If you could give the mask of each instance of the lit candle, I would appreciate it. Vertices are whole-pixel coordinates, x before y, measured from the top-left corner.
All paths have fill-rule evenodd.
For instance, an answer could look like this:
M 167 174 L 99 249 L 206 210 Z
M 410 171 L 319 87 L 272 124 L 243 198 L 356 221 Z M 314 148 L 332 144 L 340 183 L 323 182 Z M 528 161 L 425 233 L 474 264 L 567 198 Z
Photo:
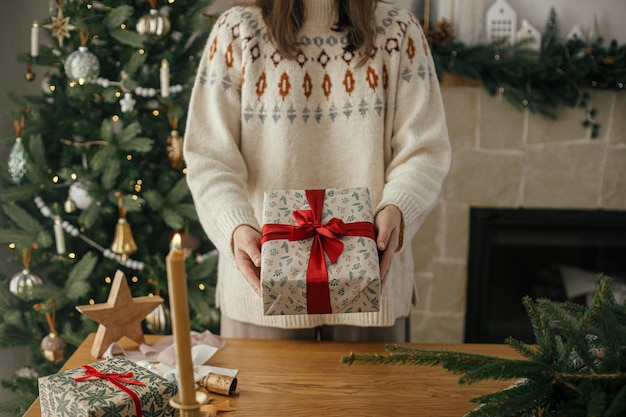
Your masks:
M 58 254 L 64 254 L 66 250 L 65 242 L 64 237 L 64 233 L 60 219 L 57 215 L 54 220 L 54 231 L 56 243 L 56 249 Z
M 34 21 L 34 22 L 31 29 L 31 56 L 36 58 L 39 54 L 39 26 L 37 21 Z
M 187 288 L 183 249 L 181 236 L 177 232 L 172 239 L 170 251 L 166 258 L 166 263 L 170 308 L 172 323 L 173 336 L 175 343 L 175 348 L 177 368 L 177 377 L 179 389 L 179 403 L 184 406 L 189 406 L 197 404 L 192 359 Z
M 161 64 L 160 73 L 160 80 L 161 96 L 166 99 L 169 95 L 170 79 L 170 74 L 168 61 L 165 59 L 163 59 Z

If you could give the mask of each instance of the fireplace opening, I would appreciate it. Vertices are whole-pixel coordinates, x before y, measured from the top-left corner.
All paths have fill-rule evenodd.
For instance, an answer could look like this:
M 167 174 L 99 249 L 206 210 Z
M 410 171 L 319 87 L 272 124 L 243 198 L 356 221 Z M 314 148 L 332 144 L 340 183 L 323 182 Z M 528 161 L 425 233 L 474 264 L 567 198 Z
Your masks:
M 592 297 L 597 275 L 601 273 L 613 278 L 616 297 L 619 289 L 626 290 L 626 212 L 597 210 L 522 209 L 470 208 L 470 226 L 465 337 L 466 343 L 502 343 L 510 336 L 527 343 L 534 343 L 534 338 L 528 316 L 522 304 L 522 297 L 547 298 L 556 301 L 570 301 L 585 303 Z

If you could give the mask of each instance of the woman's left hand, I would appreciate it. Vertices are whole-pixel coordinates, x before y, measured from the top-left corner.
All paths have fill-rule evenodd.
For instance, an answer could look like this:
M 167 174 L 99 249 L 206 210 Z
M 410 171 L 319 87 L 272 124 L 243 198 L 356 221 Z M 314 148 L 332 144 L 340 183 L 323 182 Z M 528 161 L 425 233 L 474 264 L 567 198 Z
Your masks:
M 381 290 L 384 285 L 389 273 L 392 259 L 400 244 L 400 240 L 402 223 L 402 214 L 399 208 L 394 205 L 387 205 L 377 213 L 374 223 L 377 231 L 377 247 L 379 252 L 381 283 Z

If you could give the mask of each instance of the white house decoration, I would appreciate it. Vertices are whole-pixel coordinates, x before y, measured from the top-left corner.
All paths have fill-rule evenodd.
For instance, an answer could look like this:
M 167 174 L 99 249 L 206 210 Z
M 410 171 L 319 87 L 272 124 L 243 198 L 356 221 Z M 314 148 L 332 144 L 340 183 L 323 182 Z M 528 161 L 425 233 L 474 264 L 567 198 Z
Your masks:
M 516 34 L 516 38 L 517 42 L 524 42 L 524 48 L 537 51 L 540 50 L 541 44 L 541 32 L 536 28 L 532 25 L 525 18 L 521 22 L 521 27 Z
M 505 40 L 512 44 L 515 42 L 515 38 L 517 31 L 517 13 L 506 0 L 496 0 L 487 10 L 486 14 L 487 42 L 495 42 Z

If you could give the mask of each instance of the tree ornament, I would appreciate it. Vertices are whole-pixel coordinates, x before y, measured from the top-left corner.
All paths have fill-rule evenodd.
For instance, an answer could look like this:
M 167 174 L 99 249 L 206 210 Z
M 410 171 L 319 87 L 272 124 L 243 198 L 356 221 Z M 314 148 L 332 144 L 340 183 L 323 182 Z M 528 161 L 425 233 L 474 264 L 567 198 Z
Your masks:
M 83 45 L 78 50 L 71 53 L 66 59 L 64 65 L 65 69 L 65 73 L 69 79 L 83 85 L 88 81 L 94 80 L 98 77 L 100 69 L 100 64 L 97 57 L 89 51 L 87 47 Z
M 26 173 L 27 154 L 21 138 L 24 128 L 24 124 L 25 114 L 28 110 L 28 108 L 23 108 L 20 121 L 14 119 L 14 127 L 16 135 L 16 141 L 9 155 L 8 166 L 8 170 L 12 180 L 15 184 L 19 184 Z
M 25 75 L 25 79 L 30 82 L 34 81 L 36 77 L 35 73 L 32 70 L 32 62 L 28 61 L 30 62 L 27 62 L 27 71 Z
M 165 15 L 159 12 L 156 8 L 156 0 L 150 0 L 151 9 L 148 15 L 141 17 L 136 24 L 136 31 L 141 35 L 146 35 L 156 37 L 161 37 L 168 34 L 171 26 L 169 18 Z
M 89 188 L 89 182 L 85 180 L 80 180 L 75 182 L 70 186 L 68 199 L 70 199 L 74 204 L 77 209 L 83 210 L 90 206 L 93 200 L 92 199 L 88 192 Z M 66 204 L 66 212 L 68 206 Z
M 43 280 L 38 276 L 30 271 L 29 268 L 32 250 L 37 245 L 33 244 L 26 248 L 24 248 L 22 254 L 24 269 L 12 277 L 10 281 L 9 288 L 10 292 L 17 297 L 26 301 L 31 301 L 34 297 L 34 289 L 43 284 Z
M 154 334 L 169 334 L 171 331 L 171 317 L 169 309 L 163 304 L 160 304 L 146 316 L 145 321 L 147 330 Z
M 55 321 L 56 308 L 54 299 L 49 300 L 52 305 L 52 311 L 46 311 L 45 313 L 50 331 L 42 340 L 40 344 L 40 348 L 46 360 L 53 363 L 57 363 L 63 360 L 65 355 L 65 350 L 66 344 L 63 338 L 56 332 Z M 33 308 L 37 311 L 44 307 L 44 305 L 38 302 Z
M 19 184 L 26 173 L 27 154 L 25 149 L 23 145 L 21 137 L 17 137 L 15 142 L 9 155 L 8 168 L 12 180 L 15 184 Z
M 132 112 L 134 109 L 136 102 L 131 93 L 125 93 L 123 98 L 120 102 L 121 111 L 124 113 Z
M 75 212 L 77 208 L 75 203 L 69 195 L 64 203 L 64 211 L 67 213 L 71 213 Z
M 184 161 L 183 156 L 183 137 L 180 136 L 177 130 L 172 130 L 167 138 L 167 152 L 170 162 L 171 167 L 175 169 L 181 169 Z
M 58 9 L 56 17 L 51 17 L 51 23 L 42 26 L 45 28 L 50 29 L 52 33 L 52 37 L 56 38 L 58 42 L 60 47 L 63 47 L 63 43 L 65 38 L 70 38 L 70 32 L 76 29 L 76 27 L 70 24 L 70 17 L 64 17 L 63 12 L 61 4 Z
M 131 227 L 126 218 L 127 211 L 122 207 L 123 194 L 117 193 L 118 201 L 118 212 L 119 216 L 113 241 L 111 245 L 111 250 L 115 253 L 122 255 L 124 258 L 138 250 L 132 234 Z

